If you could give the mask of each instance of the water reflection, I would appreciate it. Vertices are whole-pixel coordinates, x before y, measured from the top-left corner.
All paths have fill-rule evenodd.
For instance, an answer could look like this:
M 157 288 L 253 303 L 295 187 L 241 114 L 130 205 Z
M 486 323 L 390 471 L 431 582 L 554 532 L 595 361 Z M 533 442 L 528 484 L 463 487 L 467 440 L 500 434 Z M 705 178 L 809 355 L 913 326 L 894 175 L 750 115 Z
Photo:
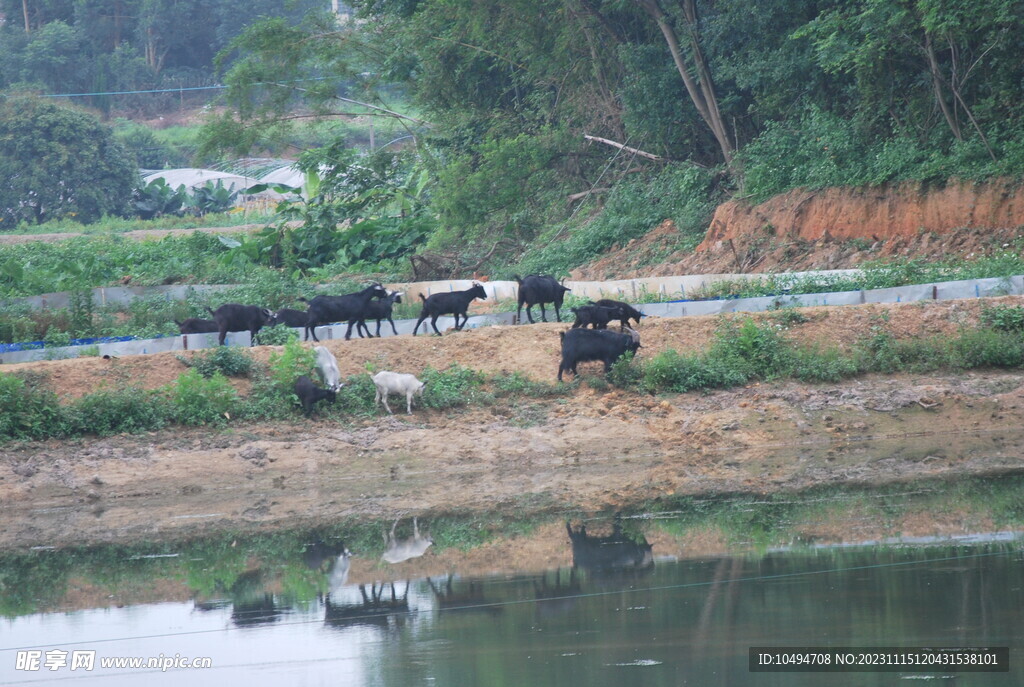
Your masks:
M 401 595 L 396 592 L 396 583 L 378 583 L 357 585 L 359 597 L 354 600 L 344 600 L 343 595 L 344 589 L 335 590 L 333 594 L 326 597 L 324 604 L 325 608 L 324 621 L 327 626 L 336 629 L 362 625 L 384 629 L 397 629 L 407 622 L 409 610 L 408 594 L 410 583 L 406 581 Z
M 650 685 L 892 685 L 901 675 L 750 674 L 746 666 L 750 646 L 1011 646 L 1014 673 L 959 675 L 955 685 L 1020 685 L 1024 640 L 1024 548 L 1020 481 L 1014 477 L 1003 485 L 978 487 L 987 513 L 970 520 L 1014 525 L 1018 530 L 945 536 L 886 540 L 872 521 L 916 520 L 903 514 L 915 498 L 932 499 L 935 491 L 893 494 L 890 501 L 854 494 L 844 506 L 850 520 L 823 522 L 823 509 L 842 500 L 796 502 L 749 498 L 741 507 L 703 503 L 659 517 L 605 517 L 534 522 L 480 548 L 452 546 L 453 535 L 471 530 L 466 524 L 433 517 L 430 524 L 438 542 L 411 522 L 411 536 L 395 536 L 398 520 L 312 533 L 280 533 L 244 540 L 229 538 L 196 541 L 178 551 L 102 548 L 0 556 L 0 683 L 28 679 L 13 668 L 16 647 L 96 649 L 103 655 L 181 654 L 212 657 L 215 669 L 175 677 L 186 684 L 318 684 L 368 686 L 528 684 L 536 687 Z M 694 553 L 710 522 L 737 540 L 763 542 L 728 552 Z M 801 522 L 800 532 L 816 532 L 813 545 L 782 546 L 785 541 L 812 541 L 783 528 Z M 137 672 L 101 673 L 104 681 L 139 683 Z M 418 554 L 389 563 L 385 552 L 403 547 Z M 859 543 L 841 533 L 870 531 Z M 108 601 L 114 594 L 124 594 L 124 608 Z M 26 676 L 32 679 L 70 677 L 59 674 Z M 532 550 L 536 559 L 515 556 Z
M 654 565 L 653 549 L 642 533 L 636 533 L 631 537 L 624 536 L 620 518 L 616 517 L 612 526 L 612 534 L 605 536 L 595 536 L 588 534 L 585 523 L 574 529 L 570 523 L 565 522 L 572 550 L 573 566 L 589 572 L 592 579 L 615 583 L 630 579 L 638 579 L 651 571 Z

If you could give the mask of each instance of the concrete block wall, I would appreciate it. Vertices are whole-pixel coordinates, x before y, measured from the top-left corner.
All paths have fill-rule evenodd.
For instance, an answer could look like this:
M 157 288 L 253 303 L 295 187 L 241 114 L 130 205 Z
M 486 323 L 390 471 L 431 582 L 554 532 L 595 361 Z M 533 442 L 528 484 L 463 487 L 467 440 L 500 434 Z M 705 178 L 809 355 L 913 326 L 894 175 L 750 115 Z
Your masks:
M 1024 294 L 1024 275 L 1014 277 L 957 281 L 860 291 L 774 296 L 706 301 L 681 301 L 643 304 L 637 307 L 646 315 L 662 317 L 678 317 L 736 312 L 757 312 L 782 307 L 908 302 L 934 299 L 941 300 Z M 217 346 L 217 333 L 211 333 L 122 342 L 98 344 L 100 355 L 135 355 L 167 351 L 197 350 Z M 78 356 L 84 346 L 76 346 L 0 353 L 0 363 L 26 362 L 53 358 Z M 594 298 L 617 295 L 622 292 L 610 293 L 610 289 L 623 289 L 623 283 L 637 282 L 637 288 L 658 286 L 650 280 L 627 280 L 623 282 L 567 282 L 578 286 L 583 295 Z M 465 329 L 496 325 L 502 326 L 515 324 L 515 312 L 504 312 L 469 317 Z M 433 293 L 437 292 L 434 287 L 455 290 L 470 288 L 471 280 L 449 282 L 423 282 L 413 285 L 387 285 L 412 295 L 420 292 L 416 289 L 428 289 Z M 516 282 L 489 282 L 484 285 L 489 297 L 514 298 Z M 317 337 L 324 340 L 343 338 L 347 329 L 347 323 L 316 327 Z M 227 341 L 228 345 L 250 346 L 249 332 L 229 333 Z M 395 325 L 399 335 L 412 334 L 416 319 L 395 320 Z M 437 326 L 442 332 L 454 325 L 454 318 L 445 316 L 438 319 Z M 380 331 L 383 337 L 393 336 L 390 325 L 384 322 Z M 428 319 L 420 326 L 420 334 L 432 334 Z M 678 277 L 660 278 L 683 284 Z M 596 293 L 591 290 L 595 284 L 601 284 Z M 303 329 L 296 329 L 301 339 Z

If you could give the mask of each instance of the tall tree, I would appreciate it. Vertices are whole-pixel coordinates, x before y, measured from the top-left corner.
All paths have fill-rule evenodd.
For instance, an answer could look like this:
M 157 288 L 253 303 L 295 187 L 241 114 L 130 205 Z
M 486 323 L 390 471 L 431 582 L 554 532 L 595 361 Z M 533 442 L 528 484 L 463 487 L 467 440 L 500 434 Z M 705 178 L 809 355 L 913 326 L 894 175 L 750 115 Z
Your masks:
M 69 217 L 85 223 L 97 220 L 106 214 L 120 214 L 126 212 L 131 193 L 138 181 L 138 172 L 122 147 L 114 139 L 111 129 L 86 112 L 59 105 L 51 100 L 11 94 L 0 100 L 0 215 L 4 227 L 13 228 L 22 220 L 32 223 Z
M 680 0 L 684 36 L 689 48 L 689 61 L 681 45 L 673 22 L 662 8 L 658 0 L 634 0 L 656 23 L 663 36 L 676 68 L 697 111 L 712 133 L 719 146 L 726 165 L 730 165 L 734 156 L 734 146 L 721 113 L 711 71 L 702 47 L 695 0 Z

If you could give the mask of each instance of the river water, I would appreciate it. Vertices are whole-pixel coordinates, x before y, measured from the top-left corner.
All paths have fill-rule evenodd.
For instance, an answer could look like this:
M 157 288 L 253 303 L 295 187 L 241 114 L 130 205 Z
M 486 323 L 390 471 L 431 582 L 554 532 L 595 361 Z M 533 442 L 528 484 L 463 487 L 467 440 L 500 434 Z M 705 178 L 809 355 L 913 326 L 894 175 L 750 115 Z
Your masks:
M 935 510 L 944 490 L 935 486 L 883 493 L 815 495 L 801 502 L 745 499 L 674 504 L 672 509 L 528 518 L 473 538 L 458 517 L 418 525 L 433 528 L 434 544 L 421 555 L 393 564 L 378 561 L 384 546 L 379 522 L 360 532 L 345 524 L 315 532 L 292 532 L 56 551 L 11 552 L 0 556 L 0 684 L 205 685 L 457 686 L 894 685 L 917 684 L 1024 685 L 1024 495 L 1020 478 L 979 481 L 957 495 L 956 519 L 998 526 L 994 529 L 927 535 L 893 532 L 893 523 L 933 510 L 936 531 L 953 515 Z M 930 672 L 910 667 L 898 672 L 750 672 L 750 647 L 1009 647 L 1010 672 Z M 104 667 L 100 662 L 118 657 L 210 659 L 209 669 Z M 496 542 L 536 552 L 533 560 L 496 558 L 481 568 L 479 551 Z M 442 556 L 445 570 L 426 577 L 412 571 Z M 402 522 L 397 536 L 411 553 L 409 522 Z M 340 535 L 348 533 L 355 556 L 345 556 Z M 719 543 L 697 546 L 711 526 Z M 865 538 L 860 532 L 890 531 L 887 537 Z M 807 536 L 808 529 L 839 534 Z

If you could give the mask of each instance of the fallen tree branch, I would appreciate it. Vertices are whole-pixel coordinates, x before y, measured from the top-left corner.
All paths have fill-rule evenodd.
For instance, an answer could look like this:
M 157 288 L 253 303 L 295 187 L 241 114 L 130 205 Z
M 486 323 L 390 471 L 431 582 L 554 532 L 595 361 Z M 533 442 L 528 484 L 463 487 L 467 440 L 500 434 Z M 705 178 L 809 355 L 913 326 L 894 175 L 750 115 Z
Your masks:
M 612 146 L 655 161 L 664 161 L 664 158 L 635 148 L 629 147 L 623 144 L 604 138 L 584 134 L 584 138 L 588 140 L 600 142 Z
M 612 187 L 600 187 L 587 190 L 587 191 L 576 193 L 569 195 L 566 200 L 567 204 L 571 204 L 576 201 L 586 197 L 591 194 L 602 193 L 606 193 L 610 191 Z

